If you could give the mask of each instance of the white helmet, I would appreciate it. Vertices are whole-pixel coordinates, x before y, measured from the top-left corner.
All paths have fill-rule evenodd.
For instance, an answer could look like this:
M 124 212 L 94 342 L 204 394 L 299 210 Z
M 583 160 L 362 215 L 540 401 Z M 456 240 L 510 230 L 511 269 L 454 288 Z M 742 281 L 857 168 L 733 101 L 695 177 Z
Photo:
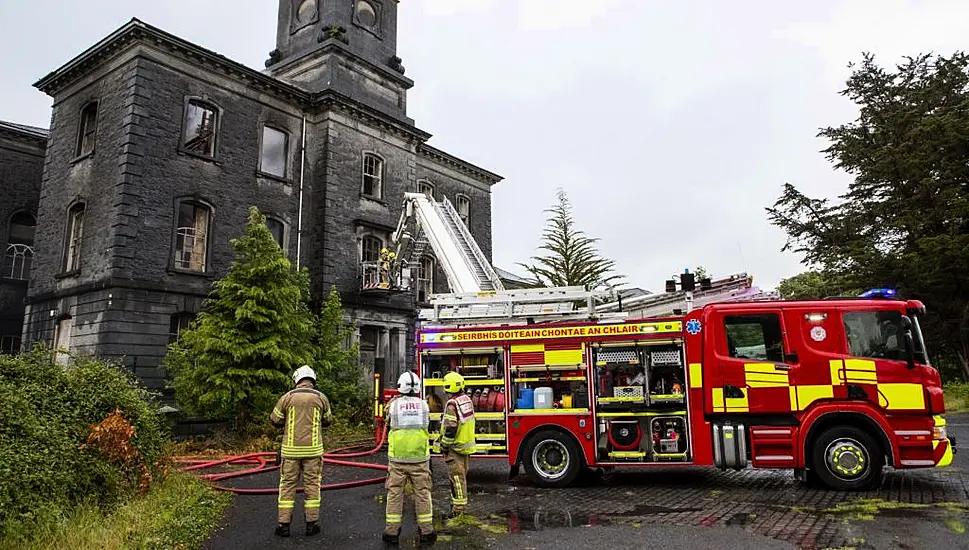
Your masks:
M 294 375 L 293 373 L 294 384 L 297 384 L 304 379 L 308 378 L 312 379 L 315 385 L 316 379 L 316 375 L 314 371 L 311 367 L 307 365 L 303 365 L 295 371 Z
M 411 371 L 406 371 L 400 375 L 397 385 L 398 392 L 402 394 L 411 394 L 416 395 L 420 393 L 421 389 L 421 383 L 419 378 Z

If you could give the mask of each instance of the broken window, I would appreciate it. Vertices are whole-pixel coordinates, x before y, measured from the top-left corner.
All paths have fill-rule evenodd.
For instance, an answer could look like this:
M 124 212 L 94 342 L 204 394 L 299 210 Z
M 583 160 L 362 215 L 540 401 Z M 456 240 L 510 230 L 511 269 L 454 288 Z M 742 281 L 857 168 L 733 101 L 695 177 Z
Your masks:
M 188 329 L 191 323 L 195 319 L 195 314 L 190 312 L 180 312 L 171 316 L 170 321 L 170 326 L 168 344 L 170 345 L 178 340 L 182 331 Z
M 433 292 L 434 286 L 434 281 L 435 261 L 433 257 L 429 256 L 423 256 L 420 260 L 417 272 L 417 298 L 419 302 L 427 302 Z
M 435 187 L 431 182 L 424 180 L 418 182 L 418 192 L 426 195 L 429 199 L 433 200 L 434 196 Z
M 268 126 L 263 126 L 262 147 L 260 161 L 260 171 L 264 173 L 282 178 L 286 176 L 286 172 L 288 141 L 288 135 L 284 132 Z
M 181 202 L 178 207 L 174 264 L 176 268 L 200 272 L 206 271 L 207 238 L 211 213 L 209 208 L 199 203 L 191 202 Z
M 33 246 L 36 223 L 34 216 L 28 212 L 21 211 L 14 214 L 10 219 L 8 233 L 8 243 L 4 259 L 3 276 L 15 279 L 28 280 L 32 264 Z
M 368 153 L 364 155 L 363 164 L 363 176 L 362 193 L 367 196 L 375 198 L 381 198 L 381 189 L 383 161 L 380 157 L 374 154 Z
M 197 100 L 191 100 L 187 107 L 184 124 L 184 133 L 185 137 L 184 146 L 186 150 L 205 156 L 211 157 L 215 156 L 215 151 L 217 124 L 217 111 L 213 106 Z
M 79 157 L 86 156 L 94 152 L 95 135 L 98 111 L 98 106 L 97 102 L 92 102 L 85 106 L 80 113 L 80 122 L 75 155 Z
M 367 236 L 362 239 L 361 260 L 364 262 L 374 262 L 379 261 L 380 251 L 383 247 L 383 243 L 379 238 L 371 236 Z

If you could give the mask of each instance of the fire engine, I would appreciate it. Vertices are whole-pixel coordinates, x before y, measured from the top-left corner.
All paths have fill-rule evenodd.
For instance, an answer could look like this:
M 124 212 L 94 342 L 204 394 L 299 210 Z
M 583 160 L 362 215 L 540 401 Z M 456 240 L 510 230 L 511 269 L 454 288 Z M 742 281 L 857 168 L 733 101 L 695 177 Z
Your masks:
M 476 408 L 478 456 L 507 460 L 513 477 L 522 468 L 539 487 L 569 486 L 583 468 L 709 466 L 725 469 L 763 468 L 792 469 L 800 480 L 815 480 L 836 490 L 864 489 L 877 482 L 884 465 L 899 469 L 949 466 L 956 442 L 947 436 L 941 381 L 926 352 L 919 322 L 926 310 L 920 301 L 899 299 L 889 290 L 856 297 L 809 301 L 776 300 L 713 302 L 691 310 L 688 295 L 684 314 L 630 320 L 620 311 L 595 312 L 602 295 L 577 287 L 505 291 L 464 227 L 450 223 L 447 206 L 410 193 L 405 200 L 420 210 L 420 226 L 447 230 L 434 239 L 455 243 L 450 248 L 432 245 L 452 279 L 460 281 L 461 292 L 432 296 L 416 333 L 417 368 L 432 415 L 432 444 L 445 400 L 442 377 L 450 370 L 463 374 Z

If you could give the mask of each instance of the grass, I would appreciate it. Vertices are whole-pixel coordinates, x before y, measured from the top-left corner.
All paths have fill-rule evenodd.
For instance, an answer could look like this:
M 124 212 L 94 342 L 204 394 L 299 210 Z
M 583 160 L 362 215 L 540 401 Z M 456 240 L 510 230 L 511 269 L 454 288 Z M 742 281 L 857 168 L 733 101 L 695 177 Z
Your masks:
M 197 548 L 210 536 L 232 499 L 231 495 L 216 491 L 190 475 L 174 472 L 144 497 L 134 499 L 106 514 L 94 507 L 78 506 L 62 523 L 46 526 L 38 525 L 33 542 L 12 544 L 0 540 L 0 549 L 41 550 L 67 548 L 74 550 L 115 550 L 135 548 L 147 550 L 163 549 L 182 550 Z
M 963 412 L 969 409 L 969 383 L 963 382 L 950 382 L 944 386 L 945 407 L 947 412 Z

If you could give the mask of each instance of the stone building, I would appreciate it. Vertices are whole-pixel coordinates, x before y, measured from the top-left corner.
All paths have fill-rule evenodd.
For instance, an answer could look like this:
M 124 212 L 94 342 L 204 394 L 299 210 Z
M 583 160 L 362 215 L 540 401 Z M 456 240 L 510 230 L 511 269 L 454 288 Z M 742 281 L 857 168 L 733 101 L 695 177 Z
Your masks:
M 364 264 L 375 259 L 397 224 L 404 191 L 422 191 L 453 202 L 490 261 L 491 257 L 491 188 L 501 177 L 427 144 L 430 134 L 416 127 L 407 114 L 407 92 L 412 86 L 396 53 L 397 0 L 280 0 L 276 46 L 261 72 L 134 19 L 35 84 L 54 101 L 38 205 L 33 263 L 23 333 L 25 341 L 45 340 L 75 351 L 120 358 L 152 387 L 162 385 L 161 361 L 167 345 L 199 310 L 213 280 L 226 272 L 233 255 L 228 241 L 244 231 L 249 205 L 257 205 L 269 218 L 269 227 L 293 261 L 310 269 L 314 299 L 320 300 L 332 284 L 341 292 L 348 317 L 357 323 L 364 363 L 393 377 L 409 360 L 415 317 L 415 294 L 448 289 L 443 274 L 431 256 L 422 259 L 416 293 L 392 294 L 366 292 Z M 31 212 L 34 205 L 25 199 L 21 210 Z
M 0 187 L 3 191 L 3 200 L 0 204 L 0 238 L 4 244 L 4 253 L 0 262 L 0 353 L 11 353 L 20 349 L 26 295 L 33 260 L 36 216 L 47 141 L 47 130 L 0 121 Z

